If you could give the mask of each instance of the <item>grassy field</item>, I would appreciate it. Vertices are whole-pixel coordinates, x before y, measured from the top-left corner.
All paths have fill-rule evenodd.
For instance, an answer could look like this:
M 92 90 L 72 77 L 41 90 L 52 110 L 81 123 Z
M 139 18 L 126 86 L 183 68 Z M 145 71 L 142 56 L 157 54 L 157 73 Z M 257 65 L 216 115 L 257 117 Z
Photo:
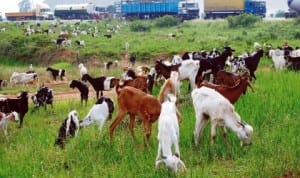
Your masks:
M 109 140 L 108 128 L 112 120 L 108 120 L 100 134 L 96 125 L 80 130 L 77 138 L 71 139 L 64 150 L 53 146 L 60 124 L 70 111 L 74 109 L 78 111 L 80 118 L 84 117 L 95 101 L 95 99 L 90 100 L 87 107 L 80 106 L 79 100 L 55 101 L 53 110 L 49 109 L 31 112 L 33 105 L 30 99 L 30 110 L 25 116 L 23 128 L 19 129 L 17 124 L 9 123 L 9 142 L 0 132 L 0 177 L 177 177 L 282 177 L 286 176 L 295 177 L 300 177 L 300 110 L 299 93 L 300 81 L 299 73 L 290 71 L 275 71 L 271 66 L 272 62 L 267 57 L 263 57 L 256 73 L 257 79 L 254 83 L 255 93 L 248 90 L 246 94 L 241 97 L 235 105 L 236 110 L 246 122 L 253 126 L 254 130 L 253 144 L 249 147 L 240 147 L 238 137 L 232 132 L 228 130 L 228 142 L 230 146 L 226 147 L 223 142 L 220 128 L 214 146 L 209 145 L 210 123 L 206 127 L 202 136 L 202 144 L 196 148 L 193 143 L 193 133 L 195 122 L 195 115 L 190 93 L 185 82 L 182 88 L 178 107 L 183 117 L 183 121 L 180 126 L 180 150 L 182 159 L 186 165 L 188 170 L 174 175 L 164 167 L 155 172 L 155 161 L 158 143 L 157 138 L 157 123 L 154 124 L 149 148 L 144 146 L 142 126 L 137 123 L 135 131 L 139 144 L 134 144 L 128 129 L 128 118 L 115 129 L 115 136 L 113 141 Z M 124 52 L 124 43 L 129 40 L 131 51 L 136 52 L 141 56 L 139 63 L 146 63 L 150 64 L 162 53 L 169 55 L 188 50 L 210 49 L 214 47 L 220 48 L 225 44 L 229 44 L 236 49 L 237 56 L 245 50 L 252 51 L 254 41 L 271 43 L 275 46 L 281 46 L 284 40 L 289 40 L 290 46 L 297 46 L 299 41 L 295 36 L 299 30 L 298 25 L 291 21 L 270 21 L 262 22 L 250 28 L 243 28 L 229 29 L 224 21 L 201 21 L 197 22 L 187 22 L 175 27 L 160 29 L 152 27 L 151 32 L 130 32 L 128 25 L 118 34 L 109 41 L 103 38 L 92 39 L 91 37 L 83 37 L 89 46 L 80 50 L 83 57 L 99 53 L 101 62 L 113 59 L 119 59 L 120 54 Z M 8 35 L 1 34 L 0 51 L 2 56 L 0 60 L 1 78 L 8 79 L 13 71 L 26 71 L 28 64 L 33 61 L 35 68 L 44 80 L 49 80 L 44 68 L 48 65 L 68 68 L 68 80 L 78 78 L 77 62 L 65 62 L 61 59 L 55 62 L 38 64 L 38 55 L 32 55 L 30 61 L 15 58 L 17 54 L 8 56 L 11 52 L 3 51 L 4 40 L 9 36 L 14 40 L 20 39 L 25 40 L 35 48 L 38 40 L 51 40 L 48 36 L 40 36 L 24 38 L 20 29 L 13 28 L 14 24 L 9 24 Z M 9 87 L 0 90 L 0 94 L 18 93 L 23 87 L 13 88 Z M 94 76 L 103 73 L 102 68 L 90 65 L 89 69 Z M 177 38 L 171 40 L 164 36 L 170 32 L 177 32 Z M 121 69 L 114 69 L 108 74 L 115 75 L 121 75 Z M 7 51 L 15 50 L 24 53 L 30 53 L 24 49 L 16 48 Z M 158 94 L 160 85 L 154 87 L 154 95 Z M 50 45 L 44 47 L 53 52 L 56 48 Z M 70 90 L 66 88 L 54 88 L 54 91 Z M 36 91 L 36 87 L 29 87 L 25 90 Z M 114 101 L 116 106 L 116 98 L 112 97 Z M 77 50 L 73 46 L 71 50 Z

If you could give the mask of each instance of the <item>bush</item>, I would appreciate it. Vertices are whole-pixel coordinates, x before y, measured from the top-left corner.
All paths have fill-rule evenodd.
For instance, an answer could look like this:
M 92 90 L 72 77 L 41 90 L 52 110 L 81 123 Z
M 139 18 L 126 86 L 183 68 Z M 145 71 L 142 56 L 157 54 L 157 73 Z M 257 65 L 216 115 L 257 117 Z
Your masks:
M 151 30 L 151 25 L 145 21 L 141 21 L 140 20 L 132 22 L 130 26 L 130 30 L 133 32 L 150 32 Z
M 261 21 L 261 17 L 256 16 L 251 14 L 240 14 L 242 15 L 234 16 L 230 16 L 226 18 L 227 22 L 228 22 L 229 28 L 242 27 L 248 27 L 252 26 L 256 23 Z
M 168 15 L 161 17 L 156 19 L 154 22 L 155 26 L 161 28 L 166 27 L 170 27 L 178 25 L 180 22 L 178 18 Z

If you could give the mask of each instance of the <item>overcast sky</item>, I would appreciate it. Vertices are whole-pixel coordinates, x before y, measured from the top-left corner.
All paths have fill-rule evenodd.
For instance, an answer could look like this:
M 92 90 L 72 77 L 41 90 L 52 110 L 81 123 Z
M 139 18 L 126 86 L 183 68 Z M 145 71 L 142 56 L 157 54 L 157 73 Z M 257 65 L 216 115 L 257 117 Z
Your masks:
M 287 0 L 266 0 L 267 4 L 267 13 L 273 13 L 277 11 L 277 10 L 281 10 L 288 11 Z M 5 12 L 11 12 L 18 11 L 18 2 L 22 1 L 20 0 L 0 0 L 0 4 L 1 4 L 0 8 L 0 12 L 4 15 Z M 114 0 L 102 0 L 100 1 L 104 4 L 100 4 L 106 6 L 108 5 L 113 4 Z M 203 11 L 203 0 L 197 0 L 199 1 L 201 14 Z M 33 0 L 31 1 L 40 2 L 44 0 L 42 0 Z

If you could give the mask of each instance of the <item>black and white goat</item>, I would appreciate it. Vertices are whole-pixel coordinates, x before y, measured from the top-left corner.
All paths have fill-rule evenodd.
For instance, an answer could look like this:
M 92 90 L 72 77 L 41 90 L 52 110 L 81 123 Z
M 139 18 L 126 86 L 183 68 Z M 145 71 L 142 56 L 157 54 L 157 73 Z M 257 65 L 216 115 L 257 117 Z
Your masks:
M 52 76 L 55 82 L 56 80 L 57 79 L 55 78 L 60 77 L 61 81 L 63 81 L 63 79 L 65 76 L 65 69 L 56 69 L 49 67 L 45 70 L 48 71 L 50 71 Z
M 96 123 L 98 126 L 100 132 L 106 120 L 111 118 L 112 114 L 114 111 L 114 105 L 113 101 L 109 98 L 105 97 L 100 97 L 91 109 L 87 115 L 84 120 L 80 121 L 80 127 L 85 127 L 90 125 L 91 124 Z
M 76 88 L 80 91 L 81 100 L 81 104 L 82 106 L 84 99 L 85 101 L 85 105 L 87 105 L 88 99 L 89 90 L 87 85 L 84 83 L 78 80 L 72 80 L 69 86 L 69 87 L 73 89 Z
M 69 112 L 68 116 L 63 122 L 59 129 L 58 137 L 56 138 L 54 146 L 55 145 L 61 146 L 59 147 L 63 149 L 64 149 L 68 138 L 72 137 L 76 137 L 78 133 L 80 126 L 79 128 L 79 123 L 78 114 L 76 110 L 72 110 L 74 111 Z
M 85 41 L 83 40 L 75 40 L 75 44 L 79 47 L 85 47 Z
M 27 92 L 23 92 L 16 98 L 1 98 L 0 101 L 0 111 L 5 113 L 9 113 L 15 111 L 19 113 L 20 121 L 20 127 L 24 126 L 23 125 L 23 119 L 25 115 L 28 111 L 28 94 Z
M 83 74 L 82 80 L 86 82 L 87 81 L 89 81 L 93 87 L 96 93 L 96 97 L 99 98 L 99 90 L 102 97 L 103 95 L 103 91 L 108 91 L 115 87 L 119 80 L 114 77 L 107 77 L 103 76 L 96 78 L 91 77 L 89 74 L 85 74 L 84 76 Z
M 4 132 L 4 136 L 5 134 L 6 139 L 8 139 L 8 135 L 7 128 L 9 120 L 15 121 L 15 122 L 19 121 L 19 114 L 16 112 L 14 111 L 12 112 L 8 114 L 7 114 L 0 112 L 0 127 Z
M 47 104 L 51 105 L 51 108 L 53 108 L 53 95 L 52 90 L 45 86 L 42 86 L 37 92 L 36 94 L 32 95 L 32 97 L 31 97 L 36 109 L 40 107 L 40 106 L 44 106 L 44 107 L 46 111 L 46 106 Z

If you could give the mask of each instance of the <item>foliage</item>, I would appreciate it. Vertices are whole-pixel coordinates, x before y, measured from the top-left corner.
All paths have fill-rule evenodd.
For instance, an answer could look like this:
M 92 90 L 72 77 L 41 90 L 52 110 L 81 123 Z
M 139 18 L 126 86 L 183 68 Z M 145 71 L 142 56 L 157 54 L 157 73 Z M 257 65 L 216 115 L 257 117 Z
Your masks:
M 254 24 L 261 21 L 261 17 L 256 16 L 252 14 L 240 14 L 242 15 L 234 16 L 230 16 L 226 18 L 227 21 L 230 28 L 243 27 L 249 27 L 254 26 Z
M 130 24 L 130 28 L 132 32 L 150 32 L 151 28 L 151 26 L 148 21 L 142 21 L 139 20 L 135 21 Z
M 169 15 L 168 15 L 155 19 L 154 23 L 156 27 L 160 28 L 167 27 L 172 27 L 178 25 L 180 22 L 181 21 L 177 18 Z

